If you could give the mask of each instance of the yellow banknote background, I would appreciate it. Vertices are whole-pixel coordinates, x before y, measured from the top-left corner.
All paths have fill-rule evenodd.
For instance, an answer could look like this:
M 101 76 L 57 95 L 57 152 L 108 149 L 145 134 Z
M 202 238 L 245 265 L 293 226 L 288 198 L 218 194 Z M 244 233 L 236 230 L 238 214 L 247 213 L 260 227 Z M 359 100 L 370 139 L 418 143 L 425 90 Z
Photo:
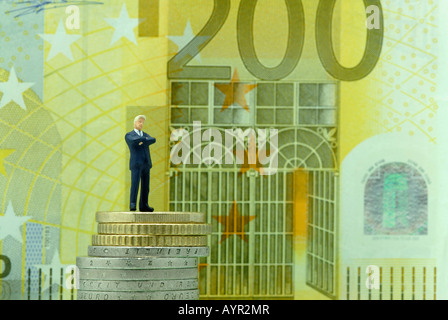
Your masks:
M 1 205 L 3 217 L 11 215 L 28 217 L 20 235 L 7 233 L 0 224 L 1 255 L 10 256 L 12 250 L 21 249 L 16 259 L 12 259 L 12 273 L 0 281 L 15 280 L 15 284 L 2 285 L 2 297 L 27 298 L 29 270 L 33 265 L 61 267 L 74 264 L 76 256 L 85 255 L 94 233 L 96 211 L 127 211 L 130 185 L 129 156 L 123 135 L 132 130 L 134 116 L 144 113 L 147 118 L 144 130 L 158 140 L 151 148 L 152 159 L 150 203 L 158 211 L 175 210 L 205 210 L 214 228 L 210 251 L 219 252 L 219 257 L 204 259 L 201 265 L 201 294 L 206 298 L 282 298 L 287 299 L 368 298 L 364 287 L 365 267 L 371 262 L 365 255 L 347 254 L 339 232 L 349 230 L 350 218 L 356 212 L 343 212 L 340 206 L 352 191 L 343 189 L 345 179 L 362 180 L 363 172 L 357 178 L 340 171 L 342 164 L 359 145 L 380 134 L 400 134 L 404 144 L 412 144 L 416 137 L 424 150 L 438 146 L 437 117 L 440 98 L 439 78 L 441 57 L 440 0 L 381 1 L 384 20 L 384 35 L 382 53 L 374 70 L 363 79 L 356 81 L 339 81 L 328 74 L 322 64 L 316 46 L 316 14 L 319 0 L 301 0 L 305 19 L 304 42 L 301 58 L 292 72 L 280 80 L 259 79 L 248 70 L 242 60 L 237 38 L 240 0 L 232 0 L 224 23 L 206 46 L 186 65 L 231 67 L 228 79 L 178 79 L 168 68 L 169 63 L 209 21 L 216 3 L 210 0 L 125 0 L 109 0 L 97 5 L 79 5 L 80 28 L 71 30 L 65 24 L 71 15 L 63 7 L 14 18 L 14 13 L 3 13 L 8 20 L 2 23 L 2 47 L 14 45 L 18 54 L 0 54 L 0 82 L 10 81 L 13 68 L 22 83 L 38 82 L 25 76 L 26 56 L 40 55 L 42 95 L 35 86 L 23 93 L 24 105 L 14 101 L 1 107 L 0 180 L 4 188 Z M 194 169 L 213 180 L 220 169 L 201 166 L 185 171 L 170 164 L 170 136 L 172 128 L 189 127 L 195 119 L 193 110 L 222 109 L 221 93 L 215 83 L 227 84 L 233 81 L 254 84 L 256 88 L 245 95 L 253 122 L 238 123 L 238 112 L 233 121 L 220 126 L 218 110 L 204 117 L 210 127 L 278 127 L 286 133 L 292 127 L 297 136 L 318 133 L 335 157 L 334 166 L 311 168 L 305 159 L 294 154 L 277 176 L 266 178 L 252 176 L 253 169 L 246 175 L 238 175 L 240 168 L 220 179 L 216 189 L 210 189 L 206 195 L 221 194 L 215 199 L 180 197 L 176 186 L 181 182 L 194 185 Z M 258 1 L 254 18 L 253 38 L 258 57 L 265 66 L 274 67 L 280 63 L 287 46 L 289 25 L 286 0 Z M 367 30 L 365 24 L 366 16 L 363 1 L 341 0 L 336 3 L 333 19 L 333 42 L 336 57 L 346 68 L 355 66 L 364 53 Z M 283 122 L 281 110 L 292 113 L 296 106 L 303 107 L 299 92 L 328 86 L 336 88 L 334 105 L 337 110 L 335 123 L 304 125 L 300 114 L 294 114 L 294 122 Z M 275 124 L 261 119 L 270 118 L 255 111 L 261 98 L 257 91 L 273 84 L 277 90 L 283 84 L 293 87 L 294 97 L 292 104 L 274 110 Z M 386 254 L 375 257 L 387 266 L 426 266 L 425 278 L 434 278 L 437 256 L 420 257 Z M 197 82 L 208 85 L 207 103 L 198 106 L 174 97 L 180 82 L 192 102 Z M 232 214 L 252 217 L 260 214 L 258 219 L 241 219 L 249 240 L 234 230 L 228 230 L 218 217 Z M 347 278 L 346 269 L 353 259 L 362 260 L 362 280 L 350 286 L 356 277 Z M 14 38 L 15 32 L 23 35 L 31 30 L 36 32 L 28 53 Z M 275 196 L 254 193 L 246 198 L 242 189 L 255 190 L 255 185 L 269 190 Z M 41 16 L 41 25 L 37 22 L 27 28 L 25 19 Z M 432 300 L 436 291 L 432 282 L 424 297 Z M 398 273 L 390 283 L 396 280 L 395 290 L 405 283 Z M 21 4 L 3 4 L 4 11 L 21 8 Z M 40 239 L 35 249 L 31 245 L 34 229 Z M 261 253 L 273 248 L 279 259 Z M 321 194 L 309 185 L 323 185 Z M 312 201 L 320 207 L 315 212 L 310 209 Z M 212 206 L 211 199 L 219 202 L 219 210 Z M 242 109 L 234 98 L 233 110 Z M 71 298 L 70 292 L 64 289 L 63 298 Z M 234 255 L 249 255 L 240 261 Z M 284 223 L 286 227 L 277 229 L 277 224 Z M 286 226 L 292 218 L 292 230 Z M 312 217 L 322 217 L 322 224 Z M 431 206 L 427 215 L 434 216 Z M 191 116 L 184 121 L 185 111 Z M 25 62 L 20 66 L 20 54 Z M 227 189 L 233 183 L 234 189 Z
M 153 189 L 154 205 L 163 211 L 165 205 L 163 199 L 166 181 L 165 173 L 166 159 L 166 135 L 168 115 L 164 107 L 167 95 L 163 62 L 167 55 L 163 40 L 139 40 L 138 46 L 124 38 L 111 45 L 114 29 L 95 17 L 99 15 L 118 17 L 121 9 L 121 3 L 105 5 L 107 6 L 83 8 L 81 14 L 88 23 L 89 27 L 83 30 L 83 42 L 73 46 L 74 61 L 70 63 L 63 55 L 45 63 L 45 102 L 49 109 L 53 111 L 58 129 L 63 132 L 61 148 L 66 151 L 63 157 L 63 168 L 60 178 L 67 187 L 62 195 L 62 213 L 61 229 L 69 228 L 61 233 L 61 245 L 62 259 L 69 261 L 85 250 L 94 227 L 92 223 L 95 212 L 100 208 L 108 210 L 124 210 L 127 206 L 127 185 L 126 146 L 123 142 L 125 133 L 131 131 L 134 114 L 146 113 L 148 118 L 148 131 L 160 141 L 152 150 L 155 161 L 151 184 Z M 46 13 L 46 19 L 55 22 L 46 24 L 46 33 L 52 33 L 56 30 L 58 18 L 51 13 Z M 138 17 L 138 8 L 131 1 L 127 6 L 130 17 Z M 133 113 L 127 112 L 130 107 Z

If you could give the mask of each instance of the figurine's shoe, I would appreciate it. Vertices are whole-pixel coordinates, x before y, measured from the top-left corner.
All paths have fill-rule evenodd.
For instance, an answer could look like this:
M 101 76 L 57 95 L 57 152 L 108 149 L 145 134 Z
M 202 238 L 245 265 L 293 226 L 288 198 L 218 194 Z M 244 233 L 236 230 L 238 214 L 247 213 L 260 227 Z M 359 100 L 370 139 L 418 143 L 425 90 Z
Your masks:
M 135 207 L 131 207 L 130 210 L 131 212 L 136 211 L 136 208 Z
M 155 209 L 149 206 L 144 206 L 146 207 L 140 208 L 141 213 L 142 212 L 153 212 L 154 210 Z

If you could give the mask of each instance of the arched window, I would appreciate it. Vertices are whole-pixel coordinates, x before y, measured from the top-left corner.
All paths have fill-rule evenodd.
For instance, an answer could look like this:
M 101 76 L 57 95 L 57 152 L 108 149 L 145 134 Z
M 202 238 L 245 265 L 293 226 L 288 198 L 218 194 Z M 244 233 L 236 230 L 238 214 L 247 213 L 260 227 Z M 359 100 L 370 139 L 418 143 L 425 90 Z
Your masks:
M 413 167 L 405 163 L 389 163 L 378 168 L 372 173 L 368 179 L 365 187 L 364 202 L 364 231 L 366 235 L 426 235 L 428 230 L 427 222 L 428 218 L 427 209 L 428 198 L 427 191 L 427 185 L 422 175 Z

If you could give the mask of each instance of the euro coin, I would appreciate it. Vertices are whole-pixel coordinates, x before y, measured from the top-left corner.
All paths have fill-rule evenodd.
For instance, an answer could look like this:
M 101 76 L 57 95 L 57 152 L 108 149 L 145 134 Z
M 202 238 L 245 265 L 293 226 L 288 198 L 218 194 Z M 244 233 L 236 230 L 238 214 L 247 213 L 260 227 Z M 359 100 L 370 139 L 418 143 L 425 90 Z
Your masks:
M 93 257 L 163 257 L 205 257 L 209 255 L 210 251 L 209 247 L 199 247 L 195 246 L 189 247 L 136 247 L 124 246 L 120 247 L 116 246 L 88 246 L 88 256 Z
M 146 292 L 110 292 L 92 291 L 88 291 L 78 290 L 77 295 L 78 293 L 77 299 L 80 300 L 199 300 L 199 290 L 166 291 Z
M 92 245 L 97 246 L 136 246 L 143 247 L 147 246 L 152 247 L 176 247 L 207 246 L 207 236 L 154 236 L 132 235 L 92 235 Z
M 158 212 L 148 213 L 124 212 L 97 212 L 96 217 L 96 221 L 99 223 L 205 223 L 206 218 L 204 213 L 199 213 L 195 212 L 191 213 L 179 212 L 164 212 L 156 213 Z
M 79 282 L 79 290 L 86 291 L 105 291 L 109 292 L 111 291 L 115 292 L 120 291 L 135 292 L 158 291 L 181 290 L 187 290 L 198 289 L 198 279 L 184 279 L 182 280 L 108 280 L 83 280 Z
M 190 279 L 198 277 L 198 268 L 187 268 L 165 269 L 94 269 L 89 269 L 79 268 L 79 280 L 159 280 L 182 279 Z
M 132 223 L 99 223 L 97 230 L 99 234 L 118 234 L 141 235 L 204 235 L 211 234 L 212 228 L 210 224 L 166 224 Z
M 153 269 L 176 268 L 196 268 L 198 265 L 198 258 L 165 258 L 143 257 L 128 257 L 124 258 L 116 257 L 76 257 L 76 264 L 78 268 L 92 269 L 99 268 L 122 269 Z

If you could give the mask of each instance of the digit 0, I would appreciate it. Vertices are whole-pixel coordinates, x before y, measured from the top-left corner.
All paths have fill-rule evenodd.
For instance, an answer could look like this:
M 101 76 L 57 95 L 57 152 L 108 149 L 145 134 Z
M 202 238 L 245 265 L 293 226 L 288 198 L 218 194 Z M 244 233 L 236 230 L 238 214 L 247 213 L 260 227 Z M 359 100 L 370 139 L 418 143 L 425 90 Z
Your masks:
M 4 267 L 3 271 L 0 275 L 0 279 L 5 278 L 10 274 L 11 270 L 11 263 L 10 259 L 6 256 L 4 255 L 0 255 L 0 260 L 3 261 Z
M 320 0 L 318 7 L 316 21 L 316 44 L 321 62 L 328 73 L 335 78 L 344 81 L 354 81 L 362 79 L 371 73 L 375 67 L 379 59 L 382 48 L 384 33 L 383 27 L 384 23 L 383 14 L 379 15 L 380 21 L 380 28 L 367 29 L 367 36 L 366 47 L 362 58 L 358 65 L 352 68 L 347 68 L 341 65 L 335 56 L 332 38 L 332 24 L 335 4 L 337 0 Z M 377 6 L 382 14 L 381 0 L 363 0 L 364 4 L 366 8 L 372 5 Z
M 283 59 L 276 67 L 270 68 L 263 65 L 258 58 L 256 53 L 253 32 L 255 10 L 258 0 L 241 0 L 237 20 L 237 39 L 239 52 L 242 60 L 248 71 L 259 79 L 273 81 L 283 79 L 293 72 L 299 62 L 303 50 L 305 34 L 305 21 L 302 0 L 285 0 L 288 12 L 289 26 L 288 45 Z M 342 81 L 355 81 L 363 78 L 370 74 L 378 62 L 382 49 L 384 34 L 384 19 L 382 15 L 381 0 L 363 0 L 365 7 L 376 6 L 379 10 L 379 28 L 368 28 L 366 46 L 363 57 L 358 65 L 352 68 L 347 68 L 341 65 L 335 56 L 332 37 L 332 23 L 335 5 L 337 0 L 319 0 L 316 21 L 316 44 L 319 57 L 322 64 L 328 73 L 335 78 Z M 222 27 L 227 19 L 230 11 L 230 0 L 214 0 L 214 7 L 213 12 L 208 22 L 195 38 L 184 47 L 168 63 L 168 78 L 173 79 L 184 79 L 223 80 L 231 78 L 231 67 L 225 66 L 186 66 L 213 39 Z
M 238 46 L 241 58 L 247 69 L 251 73 L 256 77 L 262 80 L 279 80 L 288 76 L 296 67 L 300 59 L 303 49 L 305 33 L 305 25 L 303 4 L 301 0 L 285 0 L 288 12 L 289 26 L 289 31 L 287 48 L 283 59 L 278 66 L 271 68 L 264 66 L 258 58 L 255 49 L 253 32 L 255 11 L 258 0 L 241 0 L 238 16 L 237 31 Z

